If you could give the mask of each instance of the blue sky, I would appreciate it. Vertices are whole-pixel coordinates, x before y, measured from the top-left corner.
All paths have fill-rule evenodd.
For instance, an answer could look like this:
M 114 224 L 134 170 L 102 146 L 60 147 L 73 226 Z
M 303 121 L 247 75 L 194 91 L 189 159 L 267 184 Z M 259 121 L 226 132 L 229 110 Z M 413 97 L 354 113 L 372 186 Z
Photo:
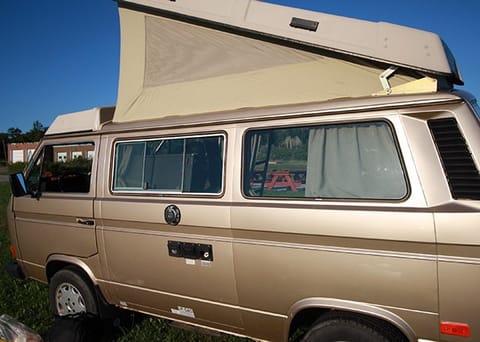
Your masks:
M 101 106 L 115 104 L 117 94 L 120 46 L 117 4 L 111 0 L 83 0 L 79 1 L 53 0 L 36 1 L 32 0 L 0 0 L 0 132 L 6 132 L 9 127 L 17 127 L 27 132 L 36 119 L 48 127 L 56 115 Z M 351 0 L 332 1 L 316 0 L 268 0 L 271 2 L 373 21 L 385 21 L 438 33 L 450 47 L 456 57 L 466 85 L 462 88 L 480 97 L 480 68 L 476 65 L 480 59 L 480 0 L 449 1 L 445 0 L 399 0 L 395 1 Z

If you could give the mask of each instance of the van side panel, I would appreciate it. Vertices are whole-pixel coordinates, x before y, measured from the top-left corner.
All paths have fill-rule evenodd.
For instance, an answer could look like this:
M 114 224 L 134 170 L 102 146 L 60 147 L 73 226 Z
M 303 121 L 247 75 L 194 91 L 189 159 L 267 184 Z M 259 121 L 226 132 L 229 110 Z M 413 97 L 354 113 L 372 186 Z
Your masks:
M 409 192 L 406 198 L 397 200 L 358 200 L 318 198 L 300 198 L 248 197 L 239 186 L 232 205 L 232 225 L 234 240 L 234 253 L 239 303 L 241 307 L 285 316 L 285 334 L 296 310 L 315 308 L 328 310 L 334 308 L 377 316 L 396 325 L 410 339 L 418 338 L 438 340 L 438 306 L 437 257 L 435 228 L 432 210 L 428 208 L 402 121 L 397 111 L 373 112 L 354 115 L 339 115 L 335 117 L 315 117 L 308 120 L 270 122 L 265 124 L 266 131 L 278 127 L 323 124 L 333 124 L 382 119 L 391 124 L 405 173 L 408 177 Z M 262 329 L 256 325 L 256 319 L 249 313 L 244 315 L 244 323 L 249 335 L 267 339 L 276 339 L 274 329 Z M 234 178 L 242 179 L 242 170 Z M 343 301 L 350 301 L 353 305 L 343 305 Z M 262 129 L 263 122 L 254 128 Z
M 14 208 L 16 216 L 18 237 L 21 242 L 22 258 L 26 261 L 41 264 L 45 262 L 50 253 L 72 255 L 83 257 L 87 257 L 96 253 L 95 231 L 93 226 L 80 225 L 76 222 L 76 218 L 93 218 L 92 198 L 73 199 L 61 196 L 55 197 L 46 196 L 39 200 L 32 198 L 16 198 L 14 202 Z M 60 212 L 52 212 L 59 207 L 63 208 Z
M 480 322 L 477 318 L 480 313 L 480 235 L 479 227 L 480 217 L 477 211 L 469 213 L 435 213 L 435 220 L 439 243 L 439 282 L 440 316 L 441 322 L 454 322 L 464 324 L 468 324 L 471 330 L 471 341 L 480 341 Z M 442 340 L 449 341 L 457 341 L 458 337 L 442 335 Z
M 477 318 L 480 306 L 479 292 L 480 278 L 480 233 L 479 229 L 480 215 L 480 206 L 478 200 L 478 174 L 475 178 L 475 167 L 477 172 L 480 168 L 480 123 L 470 107 L 465 102 L 447 106 L 441 106 L 422 111 L 416 108 L 409 109 L 410 112 L 418 111 L 409 118 L 405 117 L 404 124 L 408 129 L 410 145 L 415 156 L 418 171 L 422 179 L 422 184 L 427 200 L 434 213 L 436 235 L 438 246 L 439 317 L 440 322 L 451 322 L 455 324 L 468 325 L 470 329 L 470 341 L 480 340 L 480 326 Z M 441 148 L 426 122 L 451 119 L 452 123 L 449 136 L 445 137 L 448 144 L 443 143 Z M 466 338 L 442 333 L 439 338 L 443 341 L 458 341 Z M 460 198 L 469 196 L 473 199 L 452 199 L 462 183 L 466 185 L 466 191 L 461 192 Z M 448 160 L 455 168 L 446 169 L 441 165 Z M 456 180 L 449 184 L 450 171 Z M 471 167 L 471 174 L 464 171 Z M 464 141 L 458 137 L 463 136 Z M 455 158 L 449 160 L 448 156 Z M 469 164 L 471 160 L 475 165 Z
M 354 301 L 407 313 L 412 312 L 418 313 L 416 322 L 409 322 L 414 330 L 425 331 L 420 327 L 436 325 L 438 304 L 433 219 L 430 213 L 421 213 L 344 210 L 329 210 L 324 207 L 291 210 L 274 206 L 262 207 L 257 203 L 256 207 L 233 207 L 232 220 L 237 228 L 234 232 L 236 242 L 234 246 L 236 275 L 240 306 L 285 315 L 293 305 L 303 299 L 319 297 Z M 405 234 L 411 229 L 421 233 L 416 241 L 408 241 Z M 424 338 L 435 338 L 434 332 L 425 332 Z M 245 320 L 245 324 L 252 327 L 256 323 Z M 281 213 L 295 211 L 290 215 Z M 266 339 L 274 336 L 261 336 Z
M 230 210 L 218 194 L 160 194 L 160 191 L 143 192 L 111 191 L 114 158 L 109 155 L 105 161 L 105 176 L 96 203 L 102 218 L 97 230 L 99 237 L 103 268 L 105 276 L 100 282 L 108 291 L 114 304 L 127 308 L 153 313 L 160 316 L 212 327 L 216 329 L 242 333 L 242 320 L 237 306 L 238 302 L 235 283 L 230 226 Z M 175 256 L 168 247 L 176 242 L 185 244 L 211 246 L 213 260 L 201 260 L 186 256 Z M 103 138 L 104 146 L 108 153 L 113 153 L 115 139 L 140 139 L 137 134 L 123 133 Z M 180 213 L 180 222 L 176 225 L 167 224 L 165 216 L 166 208 L 174 204 Z M 145 139 L 157 139 L 165 135 L 176 137 L 172 132 L 155 132 L 146 134 Z M 195 134 L 190 131 L 178 135 Z
M 154 197 L 148 200 L 134 199 L 119 196 L 114 200 L 102 200 L 103 226 L 99 228 L 105 251 L 106 263 L 109 274 L 107 280 L 115 289 L 117 299 L 120 304 L 146 311 L 152 310 L 163 316 L 172 316 L 178 319 L 187 319 L 192 317 L 183 317 L 178 307 L 190 308 L 199 322 L 214 324 L 220 329 L 222 324 L 232 327 L 242 326 L 240 316 L 234 307 L 237 303 L 236 289 L 234 283 L 234 272 L 231 239 L 227 229 L 220 227 L 226 225 L 229 217 L 228 208 L 204 204 L 183 204 L 178 200 L 168 202 Z M 176 257 L 169 255 L 168 241 L 177 241 L 185 243 L 212 245 L 213 261 L 192 260 L 182 257 Z M 173 202 L 181 210 L 182 222 L 177 226 L 173 227 L 166 224 L 163 217 L 165 208 Z M 210 226 L 202 226 L 197 219 L 200 215 L 206 219 L 210 217 Z M 224 221 L 215 228 L 215 222 Z

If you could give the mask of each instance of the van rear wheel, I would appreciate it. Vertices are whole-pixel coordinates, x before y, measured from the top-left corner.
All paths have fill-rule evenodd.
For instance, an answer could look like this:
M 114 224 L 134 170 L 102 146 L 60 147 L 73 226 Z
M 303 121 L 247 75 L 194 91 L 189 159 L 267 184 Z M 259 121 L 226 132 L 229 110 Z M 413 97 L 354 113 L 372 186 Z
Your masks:
M 326 342 L 389 342 L 393 341 L 386 337 L 379 331 L 368 324 L 358 320 L 340 317 L 331 317 L 333 318 L 324 319 L 316 322 L 303 338 L 301 342 L 315 342 L 319 341 Z
M 61 316 L 74 315 L 84 313 L 90 313 L 96 315 L 98 312 L 97 304 L 95 298 L 94 292 L 88 281 L 83 278 L 80 274 L 69 268 L 65 268 L 55 273 L 51 279 L 49 286 L 49 297 L 51 309 L 55 315 Z

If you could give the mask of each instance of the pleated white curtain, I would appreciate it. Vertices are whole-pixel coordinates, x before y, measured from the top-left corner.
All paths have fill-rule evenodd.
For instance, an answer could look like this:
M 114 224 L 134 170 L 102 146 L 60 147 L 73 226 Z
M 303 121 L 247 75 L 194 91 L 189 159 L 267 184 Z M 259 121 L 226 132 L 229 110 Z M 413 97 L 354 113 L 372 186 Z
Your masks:
M 345 125 L 335 125 L 311 129 L 309 133 L 307 171 L 305 197 L 334 198 L 389 199 L 400 199 L 406 195 L 407 189 L 400 160 L 390 128 L 385 122 Z

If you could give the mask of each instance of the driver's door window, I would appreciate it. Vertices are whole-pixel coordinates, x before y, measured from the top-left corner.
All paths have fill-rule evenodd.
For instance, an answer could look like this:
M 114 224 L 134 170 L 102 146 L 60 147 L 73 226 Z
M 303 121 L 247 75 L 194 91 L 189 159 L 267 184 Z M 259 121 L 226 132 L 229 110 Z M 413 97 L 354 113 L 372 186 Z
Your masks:
M 28 192 L 32 193 L 45 192 L 88 193 L 90 190 L 90 185 L 94 147 L 94 143 L 79 143 L 81 144 L 63 145 L 51 145 L 45 146 L 32 166 L 29 171 L 26 180 Z

